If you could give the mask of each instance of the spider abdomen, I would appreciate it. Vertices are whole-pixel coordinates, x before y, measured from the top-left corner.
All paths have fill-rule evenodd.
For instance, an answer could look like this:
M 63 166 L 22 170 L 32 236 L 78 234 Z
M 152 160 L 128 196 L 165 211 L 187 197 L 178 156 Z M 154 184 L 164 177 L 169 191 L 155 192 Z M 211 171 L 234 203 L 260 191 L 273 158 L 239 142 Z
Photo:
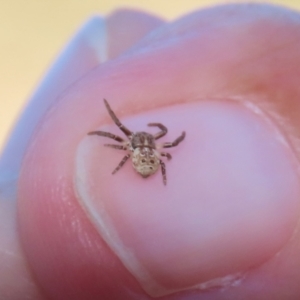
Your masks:
M 155 173 L 158 169 L 160 165 L 159 153 L 154 149 L 147 147 L 138 147 L 136 148 L 135 148 L 132 154 L 132 161 L 134 169 L 143 177 L 145 178 Z

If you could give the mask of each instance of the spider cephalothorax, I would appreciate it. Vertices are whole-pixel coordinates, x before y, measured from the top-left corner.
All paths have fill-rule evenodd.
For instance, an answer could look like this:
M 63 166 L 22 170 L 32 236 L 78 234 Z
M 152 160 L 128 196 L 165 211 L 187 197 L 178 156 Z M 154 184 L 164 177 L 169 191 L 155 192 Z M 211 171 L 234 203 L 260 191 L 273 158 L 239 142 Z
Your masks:
M 127 153 L 112 174 L 115 174 L 131 156 L 134 169 L 143 177 L 145 178 L 153 174 L 161 167 L 164 185 L 167 181 L 165 164 L 160 157 L 167 157 L 168 160 L 172 158 L 170 154 L 165 152 L 159 152 L 158 150 L 162 148 L 168 148 L 176 146 L 185 138 L 185 131 L 172 143 L 164 143 L 159 146 L 156 145 L 155 141 L 167 134 L 167 128 L 160 123 L 151 123 L 147 126 L 155 126 L 162 130 L 153 135 L 146 132 L 132 132 L 123 125 L 116 116 L 105 99 L 104 102 L 109 114 L 115 123 L 127 137 L 127 141 L 120 137 L 108 132 L 98 131 L 94 131 L 87 133 L 90 135 L 97 135 L 107 137 L 115 140 L 122 144 L 105 144 L 104 146 L 110 147 L 116 149 L 129 151 Z

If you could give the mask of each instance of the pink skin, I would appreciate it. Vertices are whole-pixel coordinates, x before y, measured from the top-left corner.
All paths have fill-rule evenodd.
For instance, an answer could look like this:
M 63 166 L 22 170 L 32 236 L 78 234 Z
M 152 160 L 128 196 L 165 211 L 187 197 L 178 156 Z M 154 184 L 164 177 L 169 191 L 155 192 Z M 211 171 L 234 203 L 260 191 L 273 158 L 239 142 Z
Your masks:
M 298 228 L 299 208 L 299 180 L 295 170 L 298 166 L 299 100 L 300 56 L 298 41 L 300 37 L 300 17 L 292 12 L 268 6 L 220 6 L 207 12 L 197 12 L 178 21 L 161 27 L 157 33 L 142 41 L 126 54 L 92 71 L 65 92 L 45 116 L 34 135 L 24 159 L 18 184 L 18 220 L 21 242 L 28 266 L 23 262 L 22 277 L 31 283 L 49 299 L 151 299 L 149 289 L 142 286 L 136 276 L 125 267 L 115 250 L 100 230 L 96 219 L 83 209 L 75 195 L 74 178 L 78 171 L 74 162 L 80 145 L 86 145 L 91 154 L 85 162 L 89 167 L 88 178 L 100 184 L 92 186 L 92 195 L 104 202 L 108 199 L 105 207 L 123 243 L 133 248 L 145 266 L 149 260 L 152 265 L 147 267 L 158 282 L 166 287 L 183 284 L 183 288 L 215 278 L 242 271 L 246 276 L 238 286 L 206 292 L 194 290 L 168 294 L 165 299 L 299 299 L 300 262 L 299 253 L 300 232 Z M 174 243 L 174 237 L 169 240 L 164 237 L 159 247 L 147 242 L 148 227 L 141 226 L 161 212 L 165 213 L 153 223 L 151 229 L 158 230 L 158 223 L 163 232 L 176 223 L 165 207 L 170 199 L 178 206 L 179 218 L 183 215 L 181 198 L 189 202 L 193 197 L 212 199 L 217 204 L 210 209 L 211 202 L 200 201 L 202 212 L 204 203 L 209 214 L 221 204 L 218 197 L 206 196 L 206 188 L 193 182 L 188 187 L 187 178 L 202 178 L 201 168 L 193 166 L 198 155 L 192 155 L 196 145 L 200 159 L 204 156 L 203 148 L 221 132 L 218 127 L 204 127 L 206 115 L 215 110 L 215 104 L 221 118 L 228 115 L 233 129 L 241 126 L 241 136 L 251 137 L 255 148 L 242 148 L 242 158 L 260 159 L 255 172 L 246 179 L 255 186 L 256 175 L 264 171 L 267 178 L 271 177 L 276 192 L 271 201 L 264 202 L 266 209 L 258 219 L 257 209 L 247 222 L 242 214 L 244 228 L 236 227 L 225 230 L 212 248 L 210 235 L 221 232 L 211 229 L 220 218 L 216 218 L 198 238 L 203 246 L 195 258 L 201 262 L 192 275 L 184 269 L 175 277 L 162 273 L 159 267 L 151 268 L 158 261 L 159 249 Z M 164 121 L 170 130 L 164 141 L 171 141 L 185 129 L 187 133 L 186 141 L 169 151 L 174 157 L 170 163 L 166 162 L 168 174 L 168 186 L 163 187 L 160 173 L 144 181 L 127 165 L 114 176 L 109 175 L 122 155 L 118 152 L 99 147 L 108 140 L 86 136 L 87 132 L 102 127 L 111 122 L 102 104 L 102 97 L 107 98 L 117 114 L 136 130 L 149 121 Z M 228 189 L 235 186 L 230 176 L 240 164 L 235 155 L 229 156 L 238 144 L 233 134 L 233 146 L 224 151 L 223 161 L 219 151 L 208 151 L 201 165 L 208 171 L 214 162 L 210 157 L 218 158 L 219 167 L 228 160 L 232 169 L 226 174 L 221 172 L 221 193 L 227 193 Z M 263 115 L 258 115 L 235 101 L 250 101 L 263 110 Z M 245 213 L 243 205 L 239 208 L 229 200 L 230 208 L 224 206 L 225 216 L 231 211 L 233 216 Z M 193 112 L 204 109 L 198 105 L 207 105 L 204 117 L 192 118 Z M 286 172 L 285 180 L 277 180 L 272 166 L 276 166 L 275 171 Z M 126 211 L 129 192 L 135 209 Z M 212 215 L 200 214 L 200 220 L 209 221 Z M 28 286 L 19 288 L 19 297 L 29 290 Z M 183 254 L 193 258 L 193 247 Z M 33 299 L 45 299 L 36 290 Z M 10 164 L 9 157 L 4 155 L 6 166 Z M 285 146 L 279 141 L 278 136 L 286 142 Z M 109 131 L 119 132 L 111 125 Z M 130 220 L 136 220 L 131 230 Z M 199 204 L 188 202 L 188 207 Z M 18 299 L 15 295 L 5 299 Z M 190 228 L 184 223 L 184 231 Z M 98 159 L 99 167 L 93 163 Z M 215 19 L 223 25 L 216 25 Z M 189 232 L 183 231 L 185 237 Z

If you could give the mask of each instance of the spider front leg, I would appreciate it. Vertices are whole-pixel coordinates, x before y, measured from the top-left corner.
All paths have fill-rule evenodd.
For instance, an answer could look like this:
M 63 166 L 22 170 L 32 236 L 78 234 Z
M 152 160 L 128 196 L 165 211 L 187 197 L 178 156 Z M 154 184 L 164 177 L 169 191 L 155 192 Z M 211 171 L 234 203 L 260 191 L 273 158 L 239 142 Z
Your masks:
M 93 132 L 89 132 L 88 135 L 97 135 L 110 138 L 119 142 L 124 142 L 124 139 L 118 136 L 108 132 L 100 131 L 91 131 Z
M 186 132 L 182 132 L 182 134 L 173 142 L 168 142 L 163 144 L 162 147 L 163 148 L 169 148 L 177 146 L 178 144 L 184 140 L 186 134 L 184 133 Z
M 128 137 L 132 136 L 132 132 L 123 125 L 119 120 L 111 108 L 106 99 L 103 99 L 108 112 L 110 116 L 113 120 L 115 123 L 124 134 Z
M 115 174 L 126 162 L 130 157 L 130 153 L 125 156 L 124 157 L 117 167 L 116 168 L 112 173 L 113 174 Z
M 156 140 L 166 135 L 168 131 L 167 129 L 168 128 L 163 125 L 164 124 L 158 123 L 150 123 L 147 125 L 151 127 L 155 126 L 159 128 L 160 130 L 161 128 L 161 131 L 154 135 L 155 140 Z

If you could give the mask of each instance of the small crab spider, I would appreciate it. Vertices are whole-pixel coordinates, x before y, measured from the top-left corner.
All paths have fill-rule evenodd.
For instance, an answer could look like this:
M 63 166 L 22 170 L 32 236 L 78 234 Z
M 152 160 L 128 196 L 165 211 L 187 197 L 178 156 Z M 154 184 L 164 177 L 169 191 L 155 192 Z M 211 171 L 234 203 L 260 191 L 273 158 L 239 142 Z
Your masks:
M 128 140 L 124 140 L 123 138 L 108 132 L 100 131 L 92 131 L 87 134 L 90 135 L 97 135 L 110 138 L 122 144 L 115 144 L 104 144 L 104 146 L 110 147 L 116 149 L 130 151 L 124 157 L 112 173 L 115 174 L 131 156 L 134 169 L 143 177 L 146 178 L 156 172 L 161 165 L 161 169 L 163 178 L 163 182 L 166 186 L 167 180 L 165 163 L 160 159 L 165 156 L 168 160 L 172 158 L 170 154 L 165 152 L 159 152 L 155 142 L 155 140 L 159 139 L 167 134 L 167 129 L 162 123 L 149 123 L 148 126 L 155 126 L 162 130 L 153 135 L 146 132 L 132 132 L 121 123 L 114 113 L 106 100 L 104 98 L 104 103 L 111 118 L 123 133 L 127 136 Z M 173 142 L 164 143 L 158 148 L 169 148 L 174 147 L 184 140 L 185 136 L 185 132 L 184 132 Z

